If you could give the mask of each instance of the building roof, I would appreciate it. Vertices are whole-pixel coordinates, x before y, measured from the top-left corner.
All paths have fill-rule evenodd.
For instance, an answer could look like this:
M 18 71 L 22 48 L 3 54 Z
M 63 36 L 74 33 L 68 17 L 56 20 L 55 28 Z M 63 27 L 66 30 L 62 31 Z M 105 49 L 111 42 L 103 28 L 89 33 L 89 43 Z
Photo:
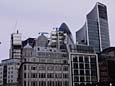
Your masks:
M 102 51 L 102 53 L 106 53 L 110 52 L 115 51 L 115 47 L 111 47 L 107 48 Z
M 28 43 L 23 47 L 26 48 L 31 48 L 33 47 L 28 44 L 30 43 Z

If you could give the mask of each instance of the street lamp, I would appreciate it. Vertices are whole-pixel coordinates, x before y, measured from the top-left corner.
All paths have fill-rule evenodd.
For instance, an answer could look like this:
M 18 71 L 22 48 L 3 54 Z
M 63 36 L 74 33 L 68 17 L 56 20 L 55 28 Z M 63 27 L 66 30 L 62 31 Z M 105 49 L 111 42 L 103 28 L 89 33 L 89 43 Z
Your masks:
M 109 85 L 112 86 L 112 85 L 111 81 Z

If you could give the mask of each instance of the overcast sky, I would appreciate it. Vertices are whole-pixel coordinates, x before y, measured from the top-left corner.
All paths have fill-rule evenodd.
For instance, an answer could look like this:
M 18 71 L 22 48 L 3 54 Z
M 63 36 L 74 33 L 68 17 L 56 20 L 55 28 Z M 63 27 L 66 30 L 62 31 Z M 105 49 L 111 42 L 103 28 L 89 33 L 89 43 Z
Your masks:
M 25 39 L 29 37 L 36 37 L 38 36 L 38 32 L 49 32 L 51 31 L 53 27 L 59 27 L 62 22 L 66 22 L 70 29 L 73 34 L 73 35 L 75 39 L 75 31 L 76 31 L 84 24 L 85 20 L 85 16 L 89 13 L 96 3 L 96 2 L 100 2 L 106 5 L 107 5 L 109 22 L 109 28 L 110 36 L 111 46 L 115 46 L 115 38 L 114 40 L 115 34 L 115 27 L 114 29 L 115 23 L 115 0 L 0 0 L 0 40 L 2 43 L 0 46 L 0 60 L 3 59 L 9 58 L 10 39 L 11 33 L 14 33 L 18 29 L 21 34 L 22 32 L 22 38 Z M 17 24 L 16 26 L 16 22 L 17 20 Z

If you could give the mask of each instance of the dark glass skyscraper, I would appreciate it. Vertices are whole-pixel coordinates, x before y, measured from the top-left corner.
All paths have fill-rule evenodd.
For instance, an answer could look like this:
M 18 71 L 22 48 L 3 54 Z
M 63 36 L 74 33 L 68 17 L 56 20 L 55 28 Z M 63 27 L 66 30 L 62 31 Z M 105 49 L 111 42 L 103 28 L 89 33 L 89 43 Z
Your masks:
M 105 5 L 98 2 L 89 14 L 87 15 L 85 24 L 80 30 L 76 32 L 76 42 L 82 44 L 86 44 L 92 46 L 93 46 L 97 53 L 98 53 L 104 49 L 109 47 L 110 45 L 109 35 L 108 22 L 107 13 L 107 9 Z

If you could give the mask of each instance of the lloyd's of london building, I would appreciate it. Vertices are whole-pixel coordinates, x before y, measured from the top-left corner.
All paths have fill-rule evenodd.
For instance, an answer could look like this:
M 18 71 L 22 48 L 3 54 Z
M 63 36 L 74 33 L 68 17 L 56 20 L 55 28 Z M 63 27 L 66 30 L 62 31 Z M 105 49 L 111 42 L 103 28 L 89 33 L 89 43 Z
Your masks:
M 48 38 L 45 33 L 41 33 L 41 35 L 35 38 L 28 38 L 27 40 L 23 40 L 21 39 L 21 35 L 17 30 L 17 33 L 13 33 L 11 36 L 10 58 L 2 61 L 0 65 L 0 86 L 95 86 L 99 79 L 99 78 L 98 57 L 96 53 L 98 53 L 103 49 L 107 47 L 109 47 L 109 37 L 108 28 L 106 6 L 102 4 L 98 3 L 97 3 L 93 10 L 87 16 L 87 21 L 83 28 L 76 32 L 76 38 L 77 44 L 74 43 L 72 36 L 72 34 L 68 27 L 65 23 L 62 23 L 60 27 L 55 30 L 51 32 L 50 37 Z M 106 31 L 106 35 L 104 34 L 102 30 Z

